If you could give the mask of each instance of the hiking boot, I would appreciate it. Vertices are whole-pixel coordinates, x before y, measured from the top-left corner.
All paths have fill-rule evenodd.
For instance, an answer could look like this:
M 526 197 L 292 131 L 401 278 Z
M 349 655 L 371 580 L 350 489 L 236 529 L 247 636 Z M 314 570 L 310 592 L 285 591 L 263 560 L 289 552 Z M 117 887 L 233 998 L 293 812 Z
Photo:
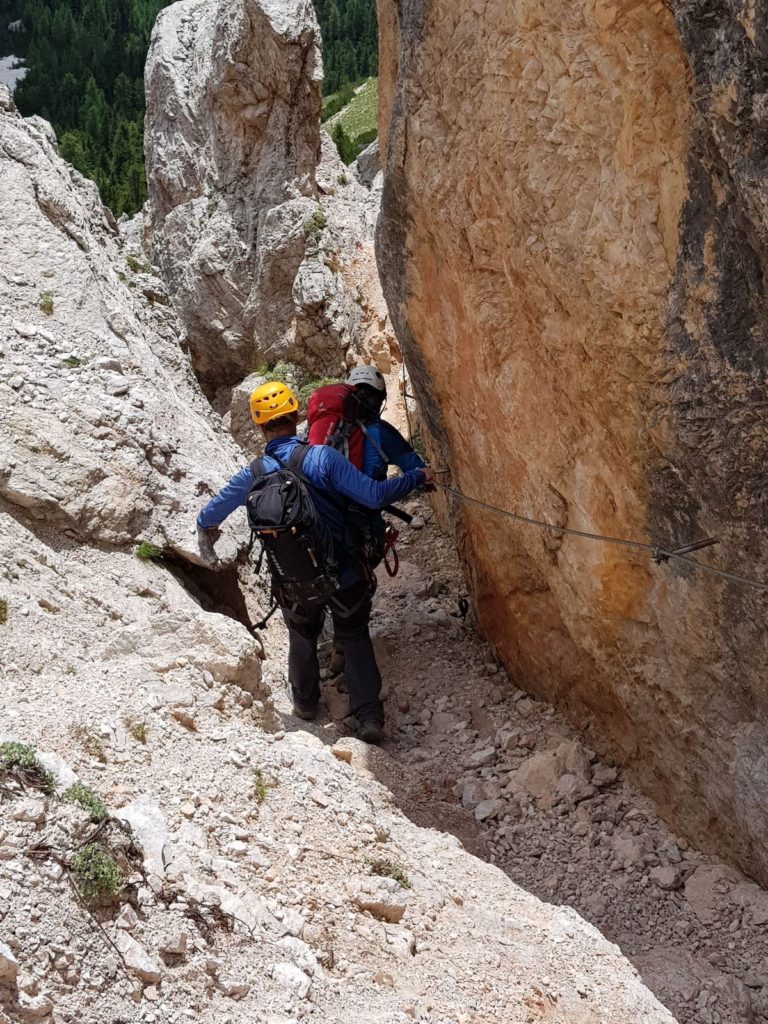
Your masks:
M 343 649 L 337 648 L 333 648 L 329 664 L 329 670 L 333 676 L 337 676 L 344 672 L 345 666 L 345 657 Z
M 373 721 L 366 721 L 360 724 L 358 735 L 359 739 L 366 743 L 373 745 L 377 745 L 381 743 L 384 737 L 384 732 L 383 725 Z
M 302 704 L 294 700 L 293 705 L 293 714 L 300 719 L 308 721 L 313 721 L 317 718 L 318 712 L 318 705 L 308 705 Z

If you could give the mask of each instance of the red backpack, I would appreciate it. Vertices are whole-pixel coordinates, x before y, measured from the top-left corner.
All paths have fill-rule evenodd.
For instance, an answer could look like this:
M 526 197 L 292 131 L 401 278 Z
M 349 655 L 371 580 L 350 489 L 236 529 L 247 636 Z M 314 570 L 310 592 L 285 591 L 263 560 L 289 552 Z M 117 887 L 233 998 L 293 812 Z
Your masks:
M 329 445 L 342 453 L 357 469 L 362 469 L 365 437 L 363 429 L 357 421 L 359 416 L 359 405 L 355 397 L 354 387 L 344 383 L 321 386 L 310 396 L 307 407 L 308 440 L 311 445 Z

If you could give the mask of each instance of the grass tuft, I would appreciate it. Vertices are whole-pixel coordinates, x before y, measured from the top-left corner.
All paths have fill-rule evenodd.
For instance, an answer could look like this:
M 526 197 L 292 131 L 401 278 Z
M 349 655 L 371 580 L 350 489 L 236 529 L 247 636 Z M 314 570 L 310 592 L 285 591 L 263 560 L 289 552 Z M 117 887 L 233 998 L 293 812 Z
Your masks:
M 90 787 L 82 783 L 75 783 L 62 794 L 62 799 L 67 802 L 76 803 L 89 813 L 91 821 L 96 824 L 102 822 L 107 816 L 107 809 L 103 803 Z
M 253 769 L 253 775 L 251 797 L 260 805 L 264 803 L 267 793 L 267 785 L 263 773 L 260 768 Z
M 107 758 L 103 743 L 100 738 L 93 730 L 82 724 L 72 724 L 69 730 L 70 736 L 79 743 L 87 754 L 102 763 L 107 763 Z
M 137 741 L 146 745 L 148 736 L 146 722 L 131 718 L 130 716 L 125 716 L 122 721 L 124 726 L 129 734 Z
M 136 546 L 135 553 L 140 560 L 147 561 L 157 561 L 162 559 L 163 553 L 162 548 L 148 541 L 142 541 Z
M 403 889 L 411 889 L 412 885 L 403 867 L 396 862 L 386 859 L 368 860 L 369 871 L 373 875 L 391 878 L 398 882 Z
M 71 866 L 79 889 L 86 903 L 92 905 L 114 898 L 122 888 L 124 880 L 122 872 L 111 856 L 97 844 L 93 843 L 87 845 L 74 856 Z
M 81 358 L 74 356 L 69 356 L 63 359 L 64 366 L 65 365 L 72 368 L 80 367 L 83 363 L 83 361 Z
M 126 258 L 126 262 L 132 272 L 137 273 L 151 273 L 151 268 L 149 264 L 135 255 L 129 254 Z
M 44 314 L 49 316 L 53 314 L 54 310 L 54 297 L 52 291 L 44 291 L 40 293 L 39 300 L 39 308 Z

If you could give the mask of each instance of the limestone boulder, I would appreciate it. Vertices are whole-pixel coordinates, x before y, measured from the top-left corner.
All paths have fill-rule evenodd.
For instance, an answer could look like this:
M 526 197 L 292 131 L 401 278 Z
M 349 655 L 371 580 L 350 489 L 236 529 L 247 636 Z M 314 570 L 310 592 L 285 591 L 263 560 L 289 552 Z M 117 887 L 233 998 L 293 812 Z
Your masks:
M 472 8 L 451 0 L 427 14 L 424 5 L 380 0 L 380 139 L 385 178 L 377 251 L 389 309 L 421 404 L 435 462 L 451 468 L 454 489 L 496 507 L 547 521 L 555 528 L 542 532 L 453 497 L 441 507 L 459 536 L 479 622 L 509 670 L 538 696 L 560 703 L 602 752 L 630 765 L 667 818 L 704 845 L 727 853 L 764 882 L 768 879 L 763 799 L 767 783 L 766 592 L 712 575 L 680 560 L 656 566 L 649 552 L 557 534 L 561 526 L 672 548 L 713 535 L 719 544 L 696 558 L 765 581 L 768 577 L 764 471 L 768 447 L 765 419 L 768 328 L 763 284 L 768 266 L 768 192 L 765 172 L 764 5 L 711 7 L 682 0 L 641 6 L 610 0 L 591 5 L 497 0 Z
M 176 309 L 187 330 L 195 368 L 202 379 L 212 386 L 235 384 L 262 362 L 294 361 L 320 374 L 342 374 L 348 361 L 364 358 L 389 367 L 394 345 L 373 256 L 373 230 L 378 203 L 340 161 L 330 137 L 320 131 L 321 69 L 319 30 L 311 1 L 294 0 L 278 6 L 262 0 L 183 0 L 162 10 L 155 27 L 146 67 L 146 149 L 153 250 Z

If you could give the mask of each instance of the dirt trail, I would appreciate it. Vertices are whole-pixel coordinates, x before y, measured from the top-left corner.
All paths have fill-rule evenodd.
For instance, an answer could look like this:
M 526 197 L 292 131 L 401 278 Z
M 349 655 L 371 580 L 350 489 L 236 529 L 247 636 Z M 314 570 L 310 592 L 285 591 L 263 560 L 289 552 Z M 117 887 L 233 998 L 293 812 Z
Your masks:
M 382 573 L 372 627 L 385 683 L 388 724 L 384 751 L 370 753 L 367 766 L 392 790 L 400 807 L 418 824 L 455 833 L 469 850 L 503 868 L 512 880 L 544 900 L 573 907 L 620 947 L 638 968 L 645 982 L 684 1024 L 738 1024 L 768 1020 L 768 894 L 731 869 L 693 849 L 659 820 L 651 802 L 639 794 L 620 770 L 601 762 L 553 708 L 526 695 L 523 680 L 510 681 L 477 631 L 471 617 L 461 620 L 458 603 L 465 590 L 451 542 L 441 532 L 426 501 L 414 501 L 410 508 L 425 525 L 403 531 L 401 573 L 393 581 Z M 343 680 L 325 680 L 326 701 L 333 713 L 311 728 L 328 742 L 345 733 Z M 285 637 L 278 625 L 266 646 L 271 653 L 268 671 L 282 675 Z M 287 694 L 278 698 L 279 710 L 287 711 Z

